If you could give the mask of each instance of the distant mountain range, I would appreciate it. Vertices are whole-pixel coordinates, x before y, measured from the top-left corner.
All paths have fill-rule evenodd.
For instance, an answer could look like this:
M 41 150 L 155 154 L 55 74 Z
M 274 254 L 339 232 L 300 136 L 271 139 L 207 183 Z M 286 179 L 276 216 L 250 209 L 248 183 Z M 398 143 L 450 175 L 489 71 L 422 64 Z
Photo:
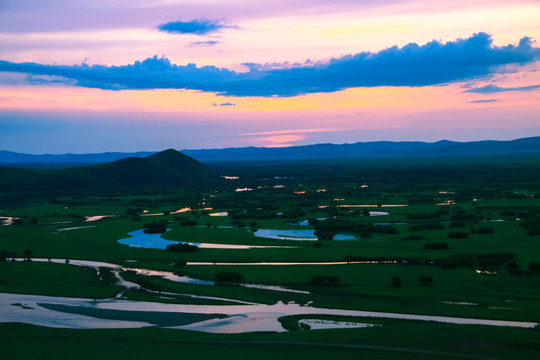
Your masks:
M 182 153 L 204 163 L 231 162 L 302 160 L 329 159 L 343 159 L 389 157 L 421 157 L 483 155 L 540 153 L 540 137 L 531 137 L 508 141 L 492 141 L 456 142 L 445 140 L 432 143 L 422 142 L 392 142 L 388 141 L 368 142 L 362 142 L 351 144 L 321 144 L 280 148 L 259 148 L 255 147 L 193 150 L 182 150 Z M 0 151 L 0 166 L 35 167 L 50 167 L 54 164 L 61 167 L 105 163 L 129 157 L 146 157 L 156 153 L 152 152 L 120 153 L 114 152 L 91 154 L 35 155 L 24 154 L 5 151 Z
M 47 190 L 62 189 L 135 187 L 183 185 L 192 187 L 196 187 L 218 181 L 220 177 L 215 172 L 196 160 L 175 150 L 169 149 L 143 158 L 135 157 L 129 157 L 114 161 L 96 165 L 59 169 L 34 169 L 7 167 L 0 167 L 0 190 Z
M 529 153 L 540 153 L 540 136 L 509 141 L 494 141 L 456 142 L 444 140 L 433 143 L 421 142 L 392 142 L 388 141 L 368 142 L 361 142 L 350 144 L 321 144 L 280 148 L 257 148 L 253 147 L 241 148 L 231 148 L 216 150 L 186 150 L 182 152 L 205 163 L 214 162 L 296 160 L 335 159 L 372 158 L 383 157 L 424 157 L 482 155 Z

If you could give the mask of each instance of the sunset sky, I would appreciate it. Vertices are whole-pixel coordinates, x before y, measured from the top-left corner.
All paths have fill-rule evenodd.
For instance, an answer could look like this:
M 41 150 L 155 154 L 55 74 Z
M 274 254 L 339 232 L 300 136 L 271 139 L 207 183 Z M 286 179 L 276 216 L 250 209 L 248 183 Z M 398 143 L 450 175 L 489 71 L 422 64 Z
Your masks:
M 216 0 L 0 0 L 0 150 L 34 153 L 70 153 L 263 146 L 268 147 L 326 143 L 347 143 L 370 141 L 506 140 L 540 135 L 540 0 L 445 1 L 417 0 L 274 0 L 270 1 Z

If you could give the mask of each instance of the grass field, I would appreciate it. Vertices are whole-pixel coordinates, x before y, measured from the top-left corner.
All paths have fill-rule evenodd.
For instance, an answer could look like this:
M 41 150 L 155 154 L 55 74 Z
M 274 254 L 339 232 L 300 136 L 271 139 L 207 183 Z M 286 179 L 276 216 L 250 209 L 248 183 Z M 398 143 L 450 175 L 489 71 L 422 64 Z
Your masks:
M 71 259 L 102 261 L 123 266 L 165 271 L 213 282 L 221 271 L 240 273 L 243 283 L 281 286 L 309 293 L 295 293 L 248 288 L 227 284 L 211 286 L 181 283 L 120 270 L 119 275 L 130 281 L 157 287 L 163 293 L 188 294 L 221 298 L 213 300 L 176 295 L 164 299 L 160 294 L 141 290 L 127 290 L 124 295 L 131 300 L 196 304 L 228 304 L 227 299 L 267 304 L 292 301 L 319 307 L 521 321 L 540 322 L 540 276 L 533 265 L 540 262 L 540 236 L 533 235 L 540 218 L 540 182 L 537 162 L 517 166 L 507 163 L 478 166 L 470 164 L 439 165 L 425 164 L 408 167 L 372 166 L 368 169 L 342 164 L 332 173 L 313 173 L 309 163 L 305 168 L 250 166 L 231 168 L 226 174 L 240 174 L 240 179 L 226 182 L 218 189 L 193 192 L 171 188 L 79 193 L 29 193 L 23 194 L 3 193 L 1 216 L 18 218 L 13 225 L 0 227 L 0 247 L 6 259 L 23 257 L 28 248 L 32 258 L 68 259 L 67 263 L 15 261 L 0 262 L 0 292 L 99 299 L 112 298 L 122 290 L 113 272 L 69 265 Z M 383 320 L 379 326 L 362 329 L 291 331 L 286 333 L 251 333 L 220 335 L 155 328 L 124 330 L 94 330 L 48 329 L 22 324 L 0 324 L 3 353 L 10 359 L 66 357 L 75 353 L 81 358 L 163 358 L 179 353 L 194 359 L 238 357 L 239 352 L 254 351 L 258 358 L 319 358 L 350 356 L 383 359 L 437 359 L 472 358 L 527 359 L 540 350 L 540 332 L 536 329 L 521 329 L 392 320 Z M 152 222 L 166 221 L 169 230 L 161 236 L 167 240 L 203 243 L 292 247 L 288 248 L 239 250 L 205 249 L 181 253 L 122 245 L 116 241 Z M 358 236 L 357 240 L 288 241 L 255 237 L 252 230 L 261 229 L 314 229 Z M 340 262 L 345 259 L 390 260 L 398 263 L 353 263 L 338 265 L 218 265 L 224 263 L 275 262 Z M 312 283 L 315 276 L 332 276 L 340 280 L 334 285 Z M 217 265 L 173 266 L 174 262 L 203 262 Z M 86 222 L 84 217 L 110 215 L 101 220 Z M 216 217 L 210 213 L 227 211 L 230 216 Z M 389 212 L 381 216 L 369 216 L 369 211 Z M 418 280 L 423 276 L 433 279 L 428 285 Z M 424 244 L 447 244 L 434 250 Z M 309 227 L 295 224 L 310 219 Z M 174 214 L 187 206 L 193 210 Z M 234 191 L 239 188 L 254 189 L 250 191 Z M 453 239 L 450 233 L 462 233 Z M 391 278 L 399 278 L 399 287 Z

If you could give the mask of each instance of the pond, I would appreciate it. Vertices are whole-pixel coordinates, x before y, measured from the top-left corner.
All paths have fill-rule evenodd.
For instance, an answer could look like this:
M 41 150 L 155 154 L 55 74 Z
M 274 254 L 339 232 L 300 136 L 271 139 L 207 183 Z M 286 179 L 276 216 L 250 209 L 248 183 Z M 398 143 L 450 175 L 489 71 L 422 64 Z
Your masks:
M 228 212 L 216 212 L 214 213 L 209 213 L 208 215 L 212 217 L 225 217 L 229 215 Z
M 16 218 L 14 217 L 0 217 L 0 224 L 3 226 L 7 226 L 11 225 Z
M 131 237 L 118 240 L 118 243 L 132 247 L 158 249 L 165 249 L 168 245 L 181 243 L 184 244 L 190 244 L 200 248 L 215 249 L 244 250 L 262 248 L 294 248 L 290 246 L 271 246 L 249 245 L 223 244 L 174 241 L 167 240 L 162 238 L 162 234 L 148 234 L 141 230 L 137 230 L 127 234 Z
M 94 228 L 97 226 L 95 225 L 92 225 L 88 226 L 81 226 L 73 227 L 63 228 L 57 229 L 57 232 L 68 231 L 82 229 L 90 228 Z

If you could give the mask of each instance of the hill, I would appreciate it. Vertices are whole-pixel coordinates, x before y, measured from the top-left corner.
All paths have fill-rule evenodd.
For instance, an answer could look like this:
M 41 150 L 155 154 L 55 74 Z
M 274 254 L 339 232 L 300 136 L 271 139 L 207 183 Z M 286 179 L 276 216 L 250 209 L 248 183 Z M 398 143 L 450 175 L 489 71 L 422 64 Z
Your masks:
M 42 190 L 84 188 L 111 188 L 128 186 L 133 187 L 138 187 L 183 185 L 196 187 L 214 182 L 219 180 L 219 176 L 207 167 L 198 161 L 175 150 L 170 149 L 144 158 L 130 157 L 98 165 L 60 169 L 28 169 L 8 167 L 0 168 L 0 189 L 5 190 Z
M 249 162 L 272 161 L 336 159 L 397 158 L 464 157 L 473 155 L 490 156 L 505 154 L 540 154 L 540 137 L 531 137 L 508 141 L 496 141 L 492 140 L 467 142 L 458 142 L 443 140 L 433 143 L 414 141 L 393 142 L 389 141 L 361 142 L 350 144 L 320 144 L 279 148 L 264 148 L 256 147 L 190 150 L 181 150 L 184 154 L 205 163 L 232 162 Z M 0 151 L 0 166 L 22 167 L 29 168 L 54 168 L 98 164 L 132 157 L 152 159 L 153 152 L 84 154 L 42 155 L 34 155 L 17 153 L 6 151 Z M 167 151 L 159 157 L 167 158 Z
M 422 142 L 393 142 L 389 141 L 361 142 L 350 144 L 321 144 L 280 148 L 258 148 L 254 147 L 242 148 L 231 148 L 216 150 L 183 150 L 186 154 L 204 162 L 256 161 L 336 159 L 354 159 L 377 158 L 404 158 L 437 157 L 481 155 L 518 154 L 540 154 L 540 136 L 509 141 L 492 141 L 456 142 L 445 140 L 432 143 Z

